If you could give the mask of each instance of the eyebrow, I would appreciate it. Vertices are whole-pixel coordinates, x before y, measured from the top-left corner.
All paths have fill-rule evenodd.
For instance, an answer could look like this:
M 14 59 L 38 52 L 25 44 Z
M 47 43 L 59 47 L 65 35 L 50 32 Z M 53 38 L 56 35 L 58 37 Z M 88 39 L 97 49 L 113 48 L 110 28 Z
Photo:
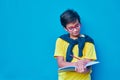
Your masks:
M 69 26 L 69 27 L 73 27 L 79 25 L 81 23 L 78 23 L 73 26 Z

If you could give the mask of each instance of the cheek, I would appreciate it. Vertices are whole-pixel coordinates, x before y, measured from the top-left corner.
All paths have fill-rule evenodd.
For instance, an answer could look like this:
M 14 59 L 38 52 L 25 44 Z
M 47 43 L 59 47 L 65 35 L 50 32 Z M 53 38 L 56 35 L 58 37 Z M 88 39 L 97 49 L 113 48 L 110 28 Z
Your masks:
M 80 28 L 77 30 L 80 31 Z
M 66 31 L 70 34 L 73 34 L 73 32 L 68 30 Z

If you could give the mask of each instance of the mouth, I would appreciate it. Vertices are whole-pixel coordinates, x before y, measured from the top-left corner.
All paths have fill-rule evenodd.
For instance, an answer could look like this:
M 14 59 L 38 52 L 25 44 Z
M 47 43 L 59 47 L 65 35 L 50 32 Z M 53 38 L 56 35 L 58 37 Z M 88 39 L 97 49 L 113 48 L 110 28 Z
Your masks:
M 74 34 L 79 34 L 79 32 L 74 32 Z
M 74 36 L 78 36 L 79 35 L 78 31 L 77 33 L 74 33 Z

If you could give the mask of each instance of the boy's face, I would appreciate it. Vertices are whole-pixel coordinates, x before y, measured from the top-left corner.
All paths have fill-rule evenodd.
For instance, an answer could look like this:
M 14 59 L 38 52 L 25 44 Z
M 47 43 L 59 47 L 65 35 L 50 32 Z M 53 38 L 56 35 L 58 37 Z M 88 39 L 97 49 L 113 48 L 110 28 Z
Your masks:
M 80 24 L 78 20 L 75 21 L 77 22 L 67 24 L 66 26 L 66 30 L 67 30 L 69 34 L 70 32 L 70 36 L 73 37 L 78 37 L 80 33 Z

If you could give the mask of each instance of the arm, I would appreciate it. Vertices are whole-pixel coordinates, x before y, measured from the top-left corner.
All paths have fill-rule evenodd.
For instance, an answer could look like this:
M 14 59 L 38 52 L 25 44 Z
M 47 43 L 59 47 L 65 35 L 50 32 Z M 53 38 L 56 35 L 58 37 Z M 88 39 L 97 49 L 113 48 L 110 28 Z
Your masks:
M 76 62 L 66 62 L 64 59 L 64 57 L 60 56 L 55 57 L 57 58 L 58 65 L 59 67 L 70 66 L 76 66 Z
M 64 61 L 64 57 L 60 56 L 55 57 L 57 58 L 58 65 L 59 67 L 70 66 L 76 66 L 77 68 L 76 67 L 76 72 L 81 73 L 85 73 L 90 71 L 83 66 L 85 65 L 87 61 L 90 61 L 88 60 L 79 60 L 76 62 L 68 62 Z

